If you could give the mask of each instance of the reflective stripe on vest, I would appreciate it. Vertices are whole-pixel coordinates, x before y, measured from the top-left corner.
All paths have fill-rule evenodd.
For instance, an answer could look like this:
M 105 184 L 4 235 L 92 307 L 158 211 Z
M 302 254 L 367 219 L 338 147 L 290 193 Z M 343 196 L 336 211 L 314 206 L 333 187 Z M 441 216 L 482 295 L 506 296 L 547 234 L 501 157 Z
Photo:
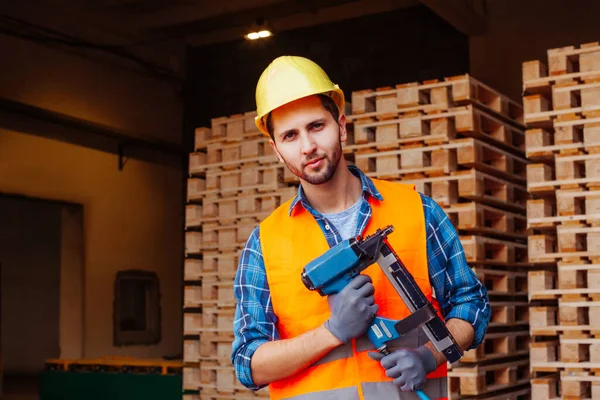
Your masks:
M 301 272 L 306 264 L 325 253 L 330 248 L 321 230 L 313 216 L 299 204 L 289 216 L 290 200 L 282 205 L 260 224 L 260 239 L 273 308 L 278 320 L 277 327 L 281 339 L 292 338 L 322 325 L 330 316 L 327 298 L 307 289 L 301 281 Z M 372 384 L 382 384 L 375 389 L 388 387 L 390 381 L 380 363 L 368 357 L 368 351 L 374 348 L 367 339 L 360 338 L 335 349 L 314 364 L 293 376 L 270 384 L 269 391 L 272 399 L 300 398 L 299 396 L 321 393 L 321 397 L 306 397 L 312 399 L 337 399 L 337 391 L 356 387 L 359 399 L 372 400 L 382 398 L 370 396 Z M 363 235 L 368 235 L 390 224 L 394 226 L 394 232 L 388 236 L 388 241 L 409 270 L 422 291 L 439 311 L 439 304 L 433 297 L 428 269 L 426 235 L 423 207 L 420 196 L 412 186 L 373 179 L 375 185 L 383 197 L 383 202 L 369 196 L 369 202 L 373 211 Z M 403 319 L 411 313 L 376 263 L 361 272 L 371 277 L 375 288 L 375 300 L 379 307 L 378 316 L 395 319 Z M 415 347 L 429 340 L 420 338 L 418 330 L 391 344 L 395 347 Z M 428 376 L 428 380 L 439 378 L 446 379 L 446 362 Z M 444 392 L 440 397 L 436 392 L 431 398 L 447 397 Z
M 361 384 L 362 391 L 365 399 L 374 400 L 378 399 L 393 400 L 415 400 L 419 398 L 414 392 L 403 392 L 392 382 L 367 382 Z M 286 398 L 282 400 L 356 400 L 360 399 L 357 386 L 346 388 L 309 393 Z M 447 391 L 447 378 L 433 378 L 427 380 L 422 390 L 427 394 L 430 399 L 440 399 L 445 398 Z

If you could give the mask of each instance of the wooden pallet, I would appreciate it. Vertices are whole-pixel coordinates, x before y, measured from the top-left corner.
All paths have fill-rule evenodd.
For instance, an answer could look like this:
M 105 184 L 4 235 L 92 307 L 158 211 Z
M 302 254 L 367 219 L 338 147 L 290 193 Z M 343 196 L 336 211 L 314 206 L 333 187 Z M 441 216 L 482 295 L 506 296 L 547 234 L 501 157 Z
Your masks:
M 447 207 L 456 204 L 462 199 L 474 201 L 506 210 L 517 212 L 525 212 L 528 194 L 525 187 L 472 168 L 468 170 L 455 172 L 448 176 L 413 179 L 404 179 L 398 182 L 414 184 L 418 191 L 432 197 L 441 207 Z
M 223 365 L 216 361 L 205 360 L 200 363 L 200 386 L 201 392 L 205 389 L 215 390 L 223 394 L 232 394 L 242 392 L 251 392 L 239 382 L 236 377 L 234 367 L 229 363 Z
M 600 104 L 596 103 L 590 94 L 590 99 L 586 102 L 586 106 L 581 106 L 565 109 L 553 110 L 551 102 L 548 98 L 540 94 L 526 96 L 523 98 L 525 110 L 525 121 L 530 128 L 542 128 L 547 129 L 553 127 L 555 122 L 560 122 L 578 119 L 597 118 L 600 111 Z
M 527 206 L 528 228 L 540 231 L 550 231 L 555 229 L 559 225 L 563 224 L 568 225 L 584 223 L 594 226 L 598 224 L 598 220 L 600 217 L 600 190 L 587 190 L 580 188 L 565 190 L 557 189 L 554 196 L 527 200 Z
M 202 307 L 202 324 L 201 333 L 207 333 L 217 334 L 226 337 L 231 337 L 235 310 L 235 307 L 219 306 L 207 306 Z
M 130 373 L 151 373 L 164 375 L 171 374 L 181 374 L 184 363 L 180 360 L 148 359 L 142 359 L 125 356 L 105 356 L 103 357 L 84 359 L 46 359 L 45 366 L 46 369 L 63 371 L 96 371 Z
M 183 369 L 183 391 L 198 391 L 201 384 L 200 375 L 199 364 L 187 364 Z
M 583 295 L 581 295 L 581 301 L 574 301 L 570 297 L 567 302 L 563 299 L 559 300 L 558 306 L 549 306 L 531 307 L 529 311 L 530 322 L 529 320 L 531 334 L 541 336 L 556 336 L 560 334 L 565 336 L 574 337 L 589 337 L 589 335 L 600 335 L 600 301 L 591 301 Z
M 233 279 L 235 275 L 239 261 L 241 250 L 236 251 L 208 250 L 203 252 L 202 256 L 203 268 L 202 276 L 217 276 L 221 279 Z
M 529 305 L 527 301 L 506 300 L 508 301 L 490 300 L 491 314 L 488 326 L 489 329 L 497 329 L 514 328 L 520 326 L 526 326 L 529 322 L 530 319 L 529 314 Z
M 508 332 L 486 333 L 483 342 L 477 349 L 473 349 L 465 352 L 461 360 L 462 363 L 482 362 L 492 360 L 496 362 L 501 362 L 501 359 L 519 355 L 529 355 L 529 344 L 530 338 L 528 330 L 515 330 Z
M 229 335 L 223 332 L 220 333 L 204 332 L 200 335 L 199 346 L 199 355 L 202 360 L 216 360 L 222 363 L 230 363 L 232 348 L 232 343 L 235 337 L 232 330 Z
M 235 389 L 232 391 L 229 390 L 225 391 L 221 391 L 217 388 L 213 388 L 206 385 L 202 385 L 199 396 L 199 400 L 253 400 L 258 398 L 263 399 L 268 399 L 269 395 L 268 388 L 266 387 L 254 392 L 246 389 Z
M 543 233 L 535 235 L 528 236 L 529 254 L 529 261 L 533 263 L 543 263 L 554 262 L 558 260 L 568 261 L 572 262 L 579 259 L 584 258 L 592 260 L 600 258 L 600 227 L 596 226 L 587 226 L 583 224 L 570 224 L 568 225 L 558 225 L 556 229 L 556 235 Z
M 508 296 L 526 296 L 528 293 L 528 277 L 527 272 L 474 267 L 473 270 L 479 280 L 483 283 L 487 290 L 488 295 L 493 297 Z
M 245 140 L 249 138 L 260 137 L 263 135 L 258 129 L 254 123 L 255 111 L 251 111 L 247 112 L 226 116 L 211 119 L 211 136 L 205 140 L 202 144 L 222 143 Z
M 597 154 L 600 149 L 600 118 L 588 118 L 584 119 L 575 117 L 568 120 L 554 121 L 552 130 L 536 129 L 531 129 L 526 131 L 526 156 L 534 161 L 552 162 L 555 158 L 555 154 L 565 155 L 590 154 Z
M 206 191 L 206 179 L 203 177 L 195 177 L 187 179 L 187 202 L 201 201 Z
M 207 333 L 229 338 L 232 341 L 232 332 L 233 320 L 235 312 L 235 308 L 230 306 L 206 305 L 201 308 L 189 309 L 184 309 L 184 336 L 198 336 Z
M 200 284 L 186 284 L 184 287 L 184 307 L 191 308 L 201 307 L 208 305 L 230 307 L 235 306 L 235 301 L 233 293 L 233 280 L 221 280 L 216 277 L 211 279 L 207 277 L 203 278 Z
M 548 62 L 538 60 L 523 62 L 522 69 L 523 91 L 529 93 L 535 93 L 544 91 L 552 84 L 574 80 L 579 81 L 587 81 L 594 80 L 600 77 L 599 48 L 598 42 L 582 44 L 579 48 L 572 46 L 551 49 L 547 50 Z
M 183 331 L 184 336 L 198 336 L 202 331 L 203 322 L 202 319 L 202 314 L 200 310 L 194 311 L 185 310 L 184 313 L 184 333 Z
M 465 74 L 446 78 L 445 81 L 431 80 L 420 83 L 416 82 L 396 85 L 396 87 L 382 87 L 375 90 L 360 90 L 352 93 L 352 114 L 349 119 L 377 117 L 383 119 L 391 115 L 397 115 L 398 111 L 407 112 L 433 112 L 442 111 L 457 105 L 474 104 L 487 111 L 495 113 L 509 121 L 518 124 L 522 123 L 522 109 L 520 105 L 469 75 Z
M 533 378 L 531 381 L 532 393 L 532 400 L 554 400 L 565 399 L 569 400 L 582 399 L 596 399 L 600 397 L 600 377 L 598 373 L 583 371 L 572 371 L 564 372 L 564 371 L 559 374 L 546 374 L 540 377 Z
M 263 165 L 273 164 L 279 162 L 277 157 L 268 144 L 266 144 L 264 139 L 256 139 L 238 143 L 223 145 L 216 144 L 208 147 L 208 153 L 190 153 L 190 159 L 189 172 L 191 176 L 201 175 L 208 170 L 215 170 L 226 171 L 238 169 L 240 166 L 252 163 Z
M 494 363 L 487 365 L 479 365 L 471 366 L 465 365 L 453 366 L 451 371 L 448 372 L 449 384 L 449 391 L 452 397 L 457 396 L 470 396 L 486 394 L 501 390 L 518 385 L 524 384 L 529 382 L 529 359 L 519 359 L 500 363 Z
M 356 151 L 374 148 L 381 150 L 396 148 L 404 144 L 414 143 L 435 144 L 446 143 L 453 140 L 457 137 L 472 137 L 498 146 L 517 155 L 522 155 L 524 151 L 524 131 L 490 114 L 469 105 L 461 107 L 456 107 L 433 114 L 404 114 L 395 119 L 379 121 L 374 118 L 357 120 L 354 124 L 353 137 L 351 141 L 352 145 L 345 145 L 345 151 Z
M 596 154 L 579 154 L 581 155 L 557 156 L 555 159 L 555 166 L 539 163 L 526 165 L 527 183 L 527 190 L 531 193 L 542 195 L 552 195 L 556 189 L 594 188 L 600 186 L 600 155 Z
M 183 359 L 184 363 L 188 364 L 195 364 L 199 363 L 201 358 L 200 349 L 200 335 L 195 335 L 193 336 L 184 336 Z
M 287 167 L 281 164 L 272 164 L 270 165 L 245 165 L 235 170 L 226 171 L 218 170 L 207 170 L 204 187 L 193 187 L 190 195 L 190 187 L 188 184 L 188 199 L 193 200 L 197 200 L 211 195 L 232 196 L 240 195 L 242 193 L 249 194 L 253 193 L 277 191 L 285 188 L 289 186 L 284 180 L 284 174 Z
M 560 368 L 596 368 L 600 370 L 600 338 L 594 337 L 569 337 L 562 336 L 557 340 L 555 339 L 530 343 L 531 351 L 530 359 L 532 370 L 542 372 L 555 371 Z M 581 363 L 579 367 L 573 364 Z
M 273 192 L 249 194 L 242 193 L 236 196 L 231 196 L 223 197 L 216 195 L 211 195 L 204 198 L 200 216 L 197 211 L 193 214 L 195 218 L 194 223 L 199 224 L 210 222 L 231 223 L 241 218 L 256 218 L 261 220 L 278 207 L 297 194 L 297 187 L 291 186 Z
M 527 160 L 499 149 L 487 143 L 471 138 L 458 139 L 446 144 L 431 146 L 417 146 L 405 147 L 399 150 L 372 152 L 357 152 L 354 157 L 356 165 L 365 172 L 367 176 L 383 179 L 397 179 L 401 177 L 416 178 L 445 175 L 457 171 L 459 166 L 466 168 L 475 168 L 480 171 L 509 180 L 525 184 Z
M 243 248 L 245 244 L 252 232 L 260 223 L 256 218 L 242 218 L 236 224 L 222 225 L 215 223 L 206 223 L 202 225 L 202 232 L 194 231 L 187 231 L 185 234 L 185 255 L 199 254 L 207 250 L 233 251 Z
M 472 396 L 462 396 L 456 395 L 449 396 L 449 399 L 454 400 L 530 400 L 531 396 L 531 391 L 530 384 L 528 383 L 526 384 L 511 386 L 512 387 L 502 390 L 492 392 L 494 393 Z
M 527 246 L 526 244 L 480 236 L 460 236 L 461 243 L 464 249 L 465 255 L 468 262 L 478 265 L 515 266 L 520 266 L 528 262 L 527 257 Z
M 583 295 L 581 294 L 600 297 L 600 265 L 591 263 L 587 260 L 576 260 L 569 262 L 558 262 L 558 272 L 545 270 L 537 271 L 531 271 L 528 273 L 529 295 L 530 300 L 547 300 L 557 299 L 563 296 Z
M 452 221 L 454 225 L 461 233 L 482 234 L 490 237 L 522 239 L 526 239 L 526 217 L 521 215 L 474 202 L 456 204 L 452 206 L 444 208 L 445 213 Z
M 215 279 L 218 277 L 221 279 L 233 279 L 236 273 L 239 257 L 241 251 L 219 252 L 214 250 L 202 251 L 201 258 L 186 258 L 184 262 L 184 281 L 199 281 L 203 279 Z

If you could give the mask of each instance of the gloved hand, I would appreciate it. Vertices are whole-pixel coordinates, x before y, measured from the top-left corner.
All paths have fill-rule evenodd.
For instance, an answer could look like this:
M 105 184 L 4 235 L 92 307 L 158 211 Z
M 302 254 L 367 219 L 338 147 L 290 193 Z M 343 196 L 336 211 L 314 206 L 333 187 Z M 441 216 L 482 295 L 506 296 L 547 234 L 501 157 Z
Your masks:
M 387 355 L 377 352 L 368 352 L 369 357 L 380 362 L 382 367 L 386 370 L 386 376 L 393 378 L 393 382 L 403 391 L 413 391 L 421 389 L 425 383 L 426 379 L 426 375 L 434 371 L 437 367 L 435 358 L 432 352 L 426 346 L 420 346 L 416 349 L 406 348 L 398 349 Z
M 325 322 L 324 326 L 336 337 L 345 344 L 353 338 L 363 335 L 369 327 L 378 310 L 378 305 L 375 304 L 374 295 L 375 290 L 371 278 L 367 275 L 358 275 L 345 287 L 337 294 L 327 296 L 331 314 L 329 319 Z

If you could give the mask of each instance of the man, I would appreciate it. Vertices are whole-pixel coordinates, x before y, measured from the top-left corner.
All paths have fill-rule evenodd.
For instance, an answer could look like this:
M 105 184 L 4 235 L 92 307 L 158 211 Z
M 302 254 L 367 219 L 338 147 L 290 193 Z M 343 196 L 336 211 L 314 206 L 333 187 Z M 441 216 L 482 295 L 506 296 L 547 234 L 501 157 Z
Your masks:
M 299 277 L 304 266 L 342 240 L 361 234 L 366 235 L 391 224 L 396 229 L 387 239 L 444 321 L 462 350 L 478 347 L 485 333 L 490 314 L 487 292 L 468 266 L 456 230 L 441 208 L 430 198 L 415 191 L 414 186 L 371 179 L 354 166 L 348 166 L 342 154 L 342 144 L 347 135 L 343 93 L 317 64 L 305 58 L 285 56 L 275 59 L 260 76 L 256 91 L 257 112 L 256 123 L 261 131 L 270 137 L 269 143 L 281 161 L 301 180 L 298 194 L 271 214 L 253 231 L 242 253 L 234 285 L 237 306 L 234 323 L 235 338 L 231 356 L 240 383 L 255 391 L 268 385 L 271 398 L 303 400 L 404 399 L 416 398 L 415 390 L 421 389 L 431 398 L 447 398 L 446 360 L 431 344 L 420 328 L 392 343 L 393 351 L 385 357 L 373 349 L 365 334 L 375 314 L 399 320 L 411 314 L 376 264 L 372 265 L 336 295 L 325 297 L 305 288 Z

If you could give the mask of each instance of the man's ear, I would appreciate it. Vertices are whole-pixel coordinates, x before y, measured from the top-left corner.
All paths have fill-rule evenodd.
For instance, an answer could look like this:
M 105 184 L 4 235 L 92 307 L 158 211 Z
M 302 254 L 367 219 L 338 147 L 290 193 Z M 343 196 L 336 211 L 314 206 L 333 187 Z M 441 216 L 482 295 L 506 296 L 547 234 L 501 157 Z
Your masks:
M 340 136 L 340 141 L 344 143 L 347 139 L 347 135 L 346 116 L 342 113 L 339 117 L 338 121 Z
M 276 145 L 273 139 L 269 139 L 269 143 L 272 148 L 277 156 L 280 162 L 283 163 L 285 162 L 279 153 L 276 147 Z

